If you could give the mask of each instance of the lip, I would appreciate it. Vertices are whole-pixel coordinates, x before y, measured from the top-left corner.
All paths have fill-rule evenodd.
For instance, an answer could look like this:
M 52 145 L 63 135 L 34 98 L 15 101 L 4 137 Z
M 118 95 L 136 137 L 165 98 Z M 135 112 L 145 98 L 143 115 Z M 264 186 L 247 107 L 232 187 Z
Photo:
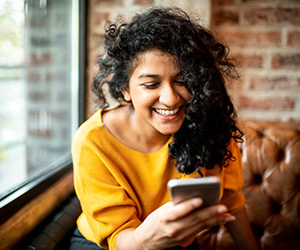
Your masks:
M 165 115 L 160 114 L 155 111 L 155 109 L 153 109 L 154 113 L 160 118 L 166 120 L 173 120 L 180 116 L 180 115 L 183 111 L 183 109 L 184 105 L 182 105 L 181 107 L 180 105 L 178 112 L 176 114 L 172 115 L 165 116 Z

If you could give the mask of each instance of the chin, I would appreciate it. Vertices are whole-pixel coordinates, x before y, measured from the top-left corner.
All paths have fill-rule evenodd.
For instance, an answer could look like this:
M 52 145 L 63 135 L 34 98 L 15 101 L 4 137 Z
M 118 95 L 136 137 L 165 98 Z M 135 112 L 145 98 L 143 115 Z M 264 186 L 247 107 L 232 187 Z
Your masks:
M 162 129 L 158 130 L 161 134 L 166 135 L 171 135 L 176 133 L 181 128 L 179 127 L 180 128 L 166 129 Z

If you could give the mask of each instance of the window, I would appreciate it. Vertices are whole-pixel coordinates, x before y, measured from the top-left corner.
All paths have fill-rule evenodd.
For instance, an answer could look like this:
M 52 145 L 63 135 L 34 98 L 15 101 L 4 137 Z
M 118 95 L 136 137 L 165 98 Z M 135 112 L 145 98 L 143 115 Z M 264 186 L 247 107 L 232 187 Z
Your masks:
M 18 197 L 32 188 L 34 183 L 39 183 L 48 179 L 54 179 L 53 175 L 66 170 L 71 161 L 70 148 L 72 137 L 83 116 L 83 107 L 79 108 L 79 90 L 83 85 L 84 77 L 82 64 L 83 50 L 81 55 L 78 47 L 82 45 L 82 31 L 79 25 L 81 12 L 85 9 L 83 1 L 75 0 L 62 1 L 58 0 L 1 0 L 0 5 L 0 89 L 0 205 L 1 209 Z

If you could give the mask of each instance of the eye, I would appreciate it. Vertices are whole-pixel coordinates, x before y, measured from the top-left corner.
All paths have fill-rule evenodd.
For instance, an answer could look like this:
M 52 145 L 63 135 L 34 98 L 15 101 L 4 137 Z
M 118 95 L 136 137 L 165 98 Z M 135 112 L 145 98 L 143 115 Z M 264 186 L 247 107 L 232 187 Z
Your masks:
M 177 80 L 173 82 L 175 83 L 174 84 L 181 86 L 184 86 L 185 85 L 183 80 Z
M 148 89 L 154 89 L 159 86 L 160 83 L 150 83 L 152 84 L 147 83 L 149 84 L 144 84 L 143 86 Z

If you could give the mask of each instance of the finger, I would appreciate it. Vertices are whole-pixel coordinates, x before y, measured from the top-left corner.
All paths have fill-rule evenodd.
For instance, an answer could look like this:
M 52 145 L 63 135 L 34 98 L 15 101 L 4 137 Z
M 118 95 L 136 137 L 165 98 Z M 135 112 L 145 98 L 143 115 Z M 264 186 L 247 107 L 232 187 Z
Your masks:
M 236 220 L 234 219 L 236 218 L 229 213 L 227 213 L 228 209 L 223 205 L 219 205 L 210 207 L 204 209 L 203 208 L 201 212 L 195 211 L 195 212 L 197 219 L 194 219 L 195 223 L 198 221 L 203 224 L 203 229 L 208 227 L 225 224 L 225 223 Z
M 203 221 L 202 229 L 208 228 L 214 226 L 223 225 L 227 223 L 228 222 L 234 221 L 236 218 L 230 214 L 228 213 L 224 214 L 221 214 L 218 216 L 213 217 L 205 221 Z
M 225 224 L 230 221 L 236 220 L 235 219 L 235 217 L 229 214 L 223 214 L 220 216 L 216 216 L 205 221 L 202 221 L 195 223 L 195 221 L 191 222 L 189 225 L 189 227 L 182 228 L 182 230 L 180 236 L 182 240 L 187 239 L 188 239 L 193 236 L 196 235 L 203 230 L 207 228 L 211 228 L 211 227 Z
M 203 221 L 199 221 L 195 219 L 188 221 L 185 222 L 181 221 L 184 225 L 189 225 L 186 227 L 182 228 L 181 235 L 182 238 L 188 238 L 199 233 L 201 231 L 207 228 L 209 228 L 215 226 L 226 224 L 227 222 L 234 221 L 235 217 L 228 213 L 224 213 L 222 214 L 217 214 L 217 215 L 213 217 Z
M 188 200 L 187 200 L 175 205 L 173 203 L 173 207 L 172 211 L 167 218 L 167 220 L 172 221 L 174 221 L 186 216 L 187 215 L 191 213 L 193 211 L 199 208 L 200 208 L 203 203 L 203 200 L 200 198 L 193 198 Z
M 227 212 L 227 208 L 223 205 L 218 205 L 216 206 L 212 206 L 207 208 L 195 210 L 186 216 L 177 221 L 177 222 L 186 225 L 190 227 L 195 225 L 202 224 L 204 228 L 221 224 L 224 224 L 225 222 L 232 221 L 233 217 L 229 214 L 225 212 Z
M 225 214 L 228 210 L 225 205 L 220 204 L 218 205 L 212 206 L 201 209 L 199 211 L 195 211 L 195 213 L 197 217 L 198 221 L 204 221 L 206 220 L 222 214 Z

